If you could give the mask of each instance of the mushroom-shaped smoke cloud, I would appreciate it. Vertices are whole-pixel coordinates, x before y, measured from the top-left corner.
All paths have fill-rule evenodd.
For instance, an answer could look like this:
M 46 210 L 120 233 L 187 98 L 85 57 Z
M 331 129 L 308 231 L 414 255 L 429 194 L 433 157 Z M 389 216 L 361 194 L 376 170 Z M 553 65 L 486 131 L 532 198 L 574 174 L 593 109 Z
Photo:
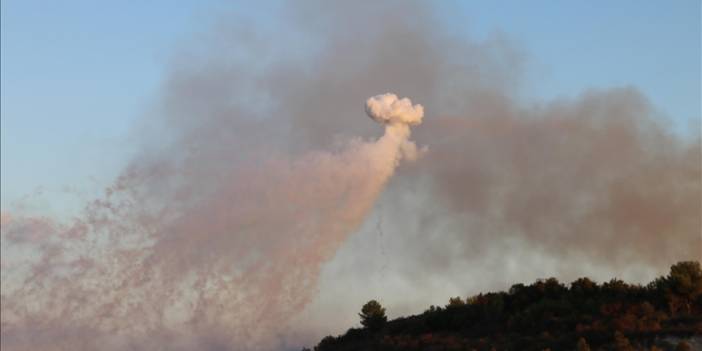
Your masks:
M 421 124 L 424 112 L 423 106 L 419 104 L 415 105 L 407 98 L 398 99 L 397 95 L 390 93 L 386 93 L 369 98 L 366 102 L 366 112 L 372 119 L 380 123 L 387 124 L 401 123 L 413 126 Z
M 396 145 L 393 149 L 397 150 L 396 160 L 405 159 L 412 161 L 418 158 L 426 149 L 418 150 L 416 144 L 408 139 L 410 135 L 410 126 L 414 126 L 419 125 L 422 121 L 424 111 L 423 106 L 419 104 L 413 105 L 410 99 L 406 98 L 399 99 L 396 94 L 387 93 L 370 97 L 366 102 L 366 112 L 373 120 L 386 126 L 385 136 L 378 141 L 381 142 L 385 139 L 390 143 Z

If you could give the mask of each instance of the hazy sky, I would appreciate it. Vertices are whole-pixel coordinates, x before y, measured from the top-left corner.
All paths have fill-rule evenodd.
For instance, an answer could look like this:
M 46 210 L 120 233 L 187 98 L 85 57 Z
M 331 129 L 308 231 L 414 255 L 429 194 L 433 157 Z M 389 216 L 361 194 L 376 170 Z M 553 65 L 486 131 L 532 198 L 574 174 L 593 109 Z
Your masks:
M 41 211 L 59 207 L 50 198 L 62 198 L 66 186 L 88 193 L 105 185 L 122 165 L 130 150 L 128 131 L 139 117 L 147 114 L 168 66 L 183 47 L 211 28 L 214 22 L 232 12 L 246 15 L 258 28 L 272 28 L 279 9 L 275 2 L 254 5 L 250 2 L 196 1 L 126 1 L 122 2 L 2 0 L 1 98 L 2 130 L 2 208 L 40 188 L 46 193 L 42 200 L 34 203 Z M 697 135 L 699 131 L 689 122 L 700 119 L 700 1 L 599 1 L 577 2 L 543 1 L 458 1 L 437 3 L 442 23 L 460 35 L 467 34 L 479 40 L 499 32 L 505 35 L 524 53 L 528 67 L 520 94 L 541 97 L 573 96 L 585 89 L 633 86 L 641 90 L 681 133 Z

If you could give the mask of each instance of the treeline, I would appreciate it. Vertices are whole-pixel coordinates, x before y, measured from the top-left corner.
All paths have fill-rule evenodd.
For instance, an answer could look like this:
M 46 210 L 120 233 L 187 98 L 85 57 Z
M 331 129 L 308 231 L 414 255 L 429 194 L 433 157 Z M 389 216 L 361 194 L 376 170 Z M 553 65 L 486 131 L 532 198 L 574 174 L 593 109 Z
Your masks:
M 351 328 L 343 336 L 327 336 L 315 347 L 314 351 L 409 350 L 605 350 L 629 351 L 634 350 L 693 350 L 697 342 L 702 342 L 702 270 L 699 262 L 689 261 L 673 264 L 668 275 L 659 278 L 645 286 L 629 284 L 615 278 L 600 285 L 587 278 L 581 278 L 566 286 L 554 278 L 539 280 L 530 285 L 516 284 L 507 291 L 482 294 L 466 298 L 454 297 L 444 306 L 432 306 L 421 314 L 387 321 L 384 308 L 375 300 L 364 306 L 360 315 L 363 328 Z

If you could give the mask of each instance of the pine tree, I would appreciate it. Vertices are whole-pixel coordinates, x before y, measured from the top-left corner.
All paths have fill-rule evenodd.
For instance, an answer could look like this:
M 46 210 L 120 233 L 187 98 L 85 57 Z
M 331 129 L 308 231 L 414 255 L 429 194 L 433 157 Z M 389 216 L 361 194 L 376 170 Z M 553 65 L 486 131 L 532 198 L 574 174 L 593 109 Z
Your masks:
M 381 329 L 383 325 L 387 322 L 387 318 L 385 314 L 385 309 L 375 300 L 371 300 L 363 306 L 360 314 L 359 315 L 361 319 L 361 324 L 368 329 L 372 331 L 377 331 Z

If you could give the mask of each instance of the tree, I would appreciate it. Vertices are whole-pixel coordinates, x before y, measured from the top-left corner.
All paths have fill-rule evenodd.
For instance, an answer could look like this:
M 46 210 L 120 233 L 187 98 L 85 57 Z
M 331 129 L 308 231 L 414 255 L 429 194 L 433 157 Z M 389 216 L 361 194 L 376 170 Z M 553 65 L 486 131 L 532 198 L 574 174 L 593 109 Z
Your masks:
M 630 288 L 628 284 L 621 280 L 615 278 L 607 282 L 602 285 L 602 290 L 605 294 L 611 298 L 620 298 L 626 295 Z
M 460 296 L 456 297 L 453 297 L 449 298 L 449 305 L 448 303 L 447 307 L 457 307 L 464 306 L 466 303 L 462 300 Z
M 692 349 L 690 345 L 690 344 L 685 341 L 680 341 L 677 345 L 675 349 L 675 351 L 691 351 Z
M 387 321 L 387 318 L 385 314 L 385 309 L 375 300 L 371 300 L 363 306 L 360 314 L 359 315 L 361 319 L 361 324 L 368 329 L 372 331 L 377 331 L 381 329 Z
M 336 343 L 337 339 L 332 336 L 325 336 L 315 348 L 315 351 L 322 351 L 331 350 L 334 346 L 335 342 Z
M 631 344 L 628 338 L 623 334 L 619 331 L 616 331 L 614 335 L 615 350 L 620 351 L 634 351 L 634 349 Z
M 579 351 L 589 351 L 591 350 L 587 342 L 584 338 L 581 337 L 578 341 L 576 346 L 576 350 Z
M 693 261 L 683 261 L 675 264 L 671 267 L 669 275 L 657 283 L 658 287 L 665 291 L 665 296 L 671 313 L 674 314 L 683 311 L 690 314 L 692 305 L 696 299 L 702 298 L 702 269 L 699 262 Z
M 668 279 L 674 292 L 683 296 L 691 300 L 702 294 L 702 269 L 699 262 L 691 261 L 686 261 L 682 262 L 678 262 L 671 267 L 669 277 Z
M 586 277 L 582 277 L 571 283 L 571 287 L 570 291 L 579 296 L 587 296 L 592 294 L 597 291 L 598 287 L 596 283 Z

